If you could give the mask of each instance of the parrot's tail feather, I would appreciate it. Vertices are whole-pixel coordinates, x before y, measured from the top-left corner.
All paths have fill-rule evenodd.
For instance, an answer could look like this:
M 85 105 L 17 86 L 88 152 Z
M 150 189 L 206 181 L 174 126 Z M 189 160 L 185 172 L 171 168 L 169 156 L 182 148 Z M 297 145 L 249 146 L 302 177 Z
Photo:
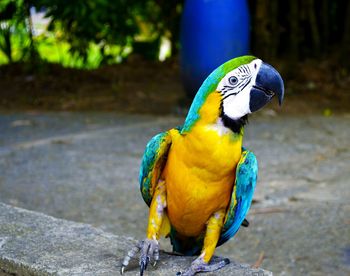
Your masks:
M 203 245 L 204 238 L 205 237 L 201 236 L 197 238 L 191 237 L 181 237 L 177 234 L 175 229 L 171 227 L 170 235 L 171 243 L 173 247 L 173 252 L 179 253 L 186 256 L 194 256 L 199 255 L 202 249 Z

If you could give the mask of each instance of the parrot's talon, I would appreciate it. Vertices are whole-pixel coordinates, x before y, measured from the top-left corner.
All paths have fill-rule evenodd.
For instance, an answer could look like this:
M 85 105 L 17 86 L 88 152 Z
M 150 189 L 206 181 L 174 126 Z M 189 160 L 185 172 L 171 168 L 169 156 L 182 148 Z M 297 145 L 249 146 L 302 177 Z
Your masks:
M 183 272 L 177 272 L 176 276 L 177 275 L 186 276 L 192 276 L 200 272 L 210 272 L 218 270 L 222 268 L 226 265 L 230 263 L 230 261 L 228 258 L 214 257 L 212 259 L 209 263 L 204 262 L 203 258 L 201 256 L 192 262 L 192 263 L 190 267 Z
M 152 260 L 154 261 L 153 265 L 154 267 L 159 259 L 159 244 L 157 240 L 153 239 L 146 239 L 144 240 L 139 242 L 129 251 L 127 253 L 123 260 L 120 272 L 122 275 L 124 272 L 126 267 L 129 265 L 130 259 L 134 258 L 137 253 L 141 252 L 140 258 L 139 261 L 140 271 L 140 275 L 142 276 L 148 265 Z
M 148 265 L 148 259 L 147 259 L 143 261 L 142 260 L 143 267 L 144 265 L 144 270 L 146 270 Z
M 145 268 L 145 264 L 146 263 L 142 262 L 140 264 L 140 276 L 144 276 L 143 275 Z
M 138 242 L 135 246 L 133 246 L 131 250 L 128 251 L 122 262 L 122 264 L 121 268 L 120 273 L 123 274 L 126 267 L 129 265 L 130 259 L 134 258 L 135 255 L 140 251 L 142 246 L 142 242 Z

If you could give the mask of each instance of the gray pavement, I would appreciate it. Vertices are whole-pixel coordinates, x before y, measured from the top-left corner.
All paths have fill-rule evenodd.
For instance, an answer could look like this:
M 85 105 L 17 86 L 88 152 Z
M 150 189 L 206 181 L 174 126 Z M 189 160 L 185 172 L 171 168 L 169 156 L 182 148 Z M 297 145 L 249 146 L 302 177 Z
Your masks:
M 245 145 L 256 154 L 259 162 L 259 180 L 253 207 L 247 218 L 252 223 L 248 229 L 241 229 L 234 239 L 220 247 L 216 252 L 239 262 L 254 264 L 260 255 L 264 256 L 263 267 L 280 275 L 350 275 L 350 127 L 350 115 L 326 117 L 319 116 L 299 117 L 276 116 L 273 112 L 257 113 L 246 128 Z M 155 134 L 182 123 L 184 118 L 125 115 L 110 113 L 37 113 L 0 114 L 0 202 L 41 212 L 57 217 L 91 224 L 114 234 L 132 236 L 138 239 L 143 239 L 147 221 L 147 209 L 139 193 L 137 180 L 140 161 L 146 142 Z M 162 242 L 163 248 L 169 249 L 167 242 Z
M 18 208 L 0 203 L 0 276 L 7 276 L 15 275 L 24 276 L 46 276 L 50 275 L 61 276 L 100 276 L 119 275 L 121 264 L 126 252 L 137 242 L 131 238 L 114 235 L 92 227 L 89 225 L 55 218 L 39 213 Z M 177 272 L 182 271 L 189 267 L 195 257 L 182 257 L 166 254 L 161 251 L 160 259 L 156 267 L 150 266 L 145 274 L 161 276 L 176 275 Z M 236 276 L 249 275 L 272 276 L 271 272 L 253 268 L 249 265 L 232 262 L 218 272 L 208 273 L 207 276 L 228 275 Z M 137 259 L 132 259 L 126 269 L 125 276 L 140 275 Z

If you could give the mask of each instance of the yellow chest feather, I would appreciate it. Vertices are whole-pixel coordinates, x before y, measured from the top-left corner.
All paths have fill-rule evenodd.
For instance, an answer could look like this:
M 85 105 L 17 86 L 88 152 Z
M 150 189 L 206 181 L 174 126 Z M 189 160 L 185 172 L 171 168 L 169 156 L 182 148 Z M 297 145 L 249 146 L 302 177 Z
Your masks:
M 187 135 L 183 136 L 175 131 L 172 134 L 172 145 L 170 149 L 166 166 L 163 173 L 167 188 L 167 210 L 170 221 L 177 231 L 186 236 L 196 236 L 204 230 L 206 222 L 213 213 L 220 209 L 226 209 L 230 199 L 235 176 L 235 169 L 241 155 L 242 135 L 235 135 L 231 132 L 227 133 L 221 133 L 214 126 L 197 124 Z

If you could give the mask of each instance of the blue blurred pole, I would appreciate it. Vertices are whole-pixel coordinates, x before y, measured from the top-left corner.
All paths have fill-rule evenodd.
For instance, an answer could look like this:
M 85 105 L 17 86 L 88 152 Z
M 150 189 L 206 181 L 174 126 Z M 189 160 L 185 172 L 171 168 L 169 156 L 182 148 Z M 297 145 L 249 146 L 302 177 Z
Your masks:
M 249 50 L 250 34 L 250 20 L 248 6 L 246 0 L 186 0 L 181 22 L 181 29 L 180 40 L 181 44 L 180 61 L 182 73 L 182 78 L 186 92 L 189 97 L 193 97 L 204 80 L 216 67 L 228 60 L 238 56 L 248 54 Z

